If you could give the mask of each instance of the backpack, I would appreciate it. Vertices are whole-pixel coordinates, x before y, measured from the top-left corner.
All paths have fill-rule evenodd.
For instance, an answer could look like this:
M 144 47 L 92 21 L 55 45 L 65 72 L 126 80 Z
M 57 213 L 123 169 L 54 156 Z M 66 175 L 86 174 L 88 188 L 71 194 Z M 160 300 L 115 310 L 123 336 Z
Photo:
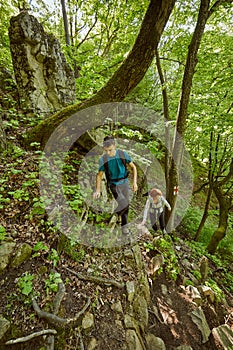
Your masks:
M 110 176 L 108 168 L 108 155 L 106 154 L 104 154 L 103 157 L 105 172 L 107 183 L 107 187 L 109 187 L 110 181 Z M 119 155 L 119 159 L 120 158 L 122 162 L 125 167 L 126 171 L 126 176 L 122 178 L 121 178 L 113 181 L 119 181 L 124 179 L 128 177 L 128 174 L 126 161 L 124 151 L 119 149 L 118 151 Z

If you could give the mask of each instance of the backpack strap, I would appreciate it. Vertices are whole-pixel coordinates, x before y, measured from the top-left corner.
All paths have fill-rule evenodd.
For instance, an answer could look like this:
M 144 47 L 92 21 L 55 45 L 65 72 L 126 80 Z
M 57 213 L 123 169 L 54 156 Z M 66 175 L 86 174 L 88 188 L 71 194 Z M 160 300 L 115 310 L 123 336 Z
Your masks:
M 103 155 L 104 166 L 105 170 L 105 174 L 107 182 L 107 185 L 109 185 L 110 181 L 110 176 L 108 168 L 108 157 L 106 153 Z
M 103 156 L 103 157 L 105 172 L 107 183 L 108 185 L 110 182 L 110 176 L 108 166 L 108 155 L 105 153 Z M 123 150 L 119 149 L 118 151 L 119 157 L 121 160 L 126 170 L 127 174 L 124 178 L 127 178 L 128 176 L 127 166 L 124 152 Z M 123 179 L 122 177 L 122 179 L 118 179 L 119 181 Z
M 119 156 L 122 162 L 126 169 L 126 162 L 125 155 L 123 150 L 120 149 L 118 150 Z

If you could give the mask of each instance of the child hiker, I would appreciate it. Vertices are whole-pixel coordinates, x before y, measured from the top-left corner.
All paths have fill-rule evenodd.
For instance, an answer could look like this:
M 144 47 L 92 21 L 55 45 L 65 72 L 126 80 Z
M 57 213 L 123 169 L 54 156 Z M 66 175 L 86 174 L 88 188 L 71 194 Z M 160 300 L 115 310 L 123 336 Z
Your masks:
M 166 233 L 165 227 L 164 214 L 164 206 L 166 206 L 170 212 L 171 210 L 171 206 L 163 196 L 161 191 L 156 188 L 152 188 L 149 192 L 147 201 L 144 209 L 143 220 L 140 225 L 145 225 L 148 215 L 149 214 L 151 224 L 154 231 L 158 230 L 157 222 L 159 221 L 160 227 L 164 234 L 165 233 Z

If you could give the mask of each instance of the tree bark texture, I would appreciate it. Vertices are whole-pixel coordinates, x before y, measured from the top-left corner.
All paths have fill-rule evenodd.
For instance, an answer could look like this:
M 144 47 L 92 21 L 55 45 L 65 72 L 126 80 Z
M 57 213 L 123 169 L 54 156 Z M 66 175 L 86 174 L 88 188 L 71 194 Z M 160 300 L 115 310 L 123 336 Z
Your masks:
M 214 183 L 213 190 L 219 203 L 219 222 L 217 230 L 214 233 L 207 247 L 208 252 L 212 254 L 214 254 L 221 240 L 225 237 L 226 233 L 228 220 L 229 212 L 232 207 L 232 193 L 231 193 L 226 190 L 224 190 L 225 185 L 232 181 L 233 175 L 233 159 L 232 157 L 231 161 L 228 174 L 220 181 L 217 181 Z
M 34 141 L 41 143 L 42 148 L 45 145 L 53 130 L 62 122 L 75 113 L 91 106 L 105 103 L 123 101 L 124 99 L 129 93 L 141 81 L 152 62 L 157 47 L 166 24 L 173 8 L 176 0 L 151 0 L 143 20 L 140 30 L 133 47 L 128 56 L 119 68 L 113 75 L 102 89 L 99 90 L 94 96 L 80 104 L 75 104 L 63 109 L 46 120 L 29 132 L 27 136 L 26 143 L 29 144 Z M 80 120 L 80 128 L 82 126 Z
M 213 185 L 214 175 L 213 170 L 214 172 L 213 164 L 213 160 L 216 165 L 217 155 L 216 153 L 216 158 L 214 161 L 212 155 L 213 143 L 213 130 L 210 134 L 210 140 L 209 159 L 209 163 L 208 176 L 209 184 L 206 201 L 203 215 L 200 223 L 194 238 L 194 240 L 198 241 L 200 235 L 203 228 L 208 217 L 208 211 L 211 198 L 211 196 L 213 189 Z
M 66 41 L 66 45 L 69 46 L 71 45 L 71 43 L 69 31 L 68 21 L 66 7 L 65 0 L 61 0 L 62 11 L 63 15 L 63 19 L 65 35 Z
M 174 140 L 174 144 L 172 152 L 173 158 L 171 162 L 169 174 L 169 181 L 167 195 L 168 200 L 172 207 L 175 207 L 177 197 L 174 193 L 174 186 L 178 186 L 179 180 L 179 174 L 180 166 L 182 162 L 183 150 L 183 138 L 186 127 L 186 123 L 188 112 L 188 107 L 192 84 L 193 77 L 195 72 L 195 68 L 197 63 L 197 56 L 205 26 L 209 16 L 209 12 L 210 0 L 201 0 L 197 22 L 191 42 L 189 46 L 187 58 L 184 72 L 182 85 L 181 94 L 177 116 L 176 129 Z M 174 209 L 170 214 L 170 221 L 173 221 L 172 217 L 174 216 Z
M 221 240 L 225 237 L 227 228 L 228 218 L 229 213 L 230 205 L 231 202 L 229 197 L 225 196 L 224 192 L 223 192 L 222 188 L 215 185 L 213 189 L 219 203 L 219 222 L 218 227 L 211 238 L 211 239 L 207 247 L 207 251 L 211 254 L 214 254 Z

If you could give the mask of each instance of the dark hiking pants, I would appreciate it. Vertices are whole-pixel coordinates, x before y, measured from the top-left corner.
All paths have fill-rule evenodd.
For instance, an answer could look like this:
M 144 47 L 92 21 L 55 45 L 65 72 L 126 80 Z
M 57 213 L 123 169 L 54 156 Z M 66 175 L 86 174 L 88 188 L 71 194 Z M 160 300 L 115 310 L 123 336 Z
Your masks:
M 166 229 L 165 228 L 164 211 L 163 212 L 159 214 L 160 213 L 156 212 L 156 209 L 150 211 L 150 219 L 152 227 L 153 230 L 156 231 L 158 230 L 157 221 L 159 221 L 161 231 L 162 230 Z
M 118 206 L 117 207 L 114 211 L 116 213 L 121 217 L 121 226 L 127 225 L 128 221 L 129 201 L 129 185 L 128 181 L 122 184 L 116 185 L 111 184 L 110 187 L 112 193 L 114 197 L 117 202 Z

